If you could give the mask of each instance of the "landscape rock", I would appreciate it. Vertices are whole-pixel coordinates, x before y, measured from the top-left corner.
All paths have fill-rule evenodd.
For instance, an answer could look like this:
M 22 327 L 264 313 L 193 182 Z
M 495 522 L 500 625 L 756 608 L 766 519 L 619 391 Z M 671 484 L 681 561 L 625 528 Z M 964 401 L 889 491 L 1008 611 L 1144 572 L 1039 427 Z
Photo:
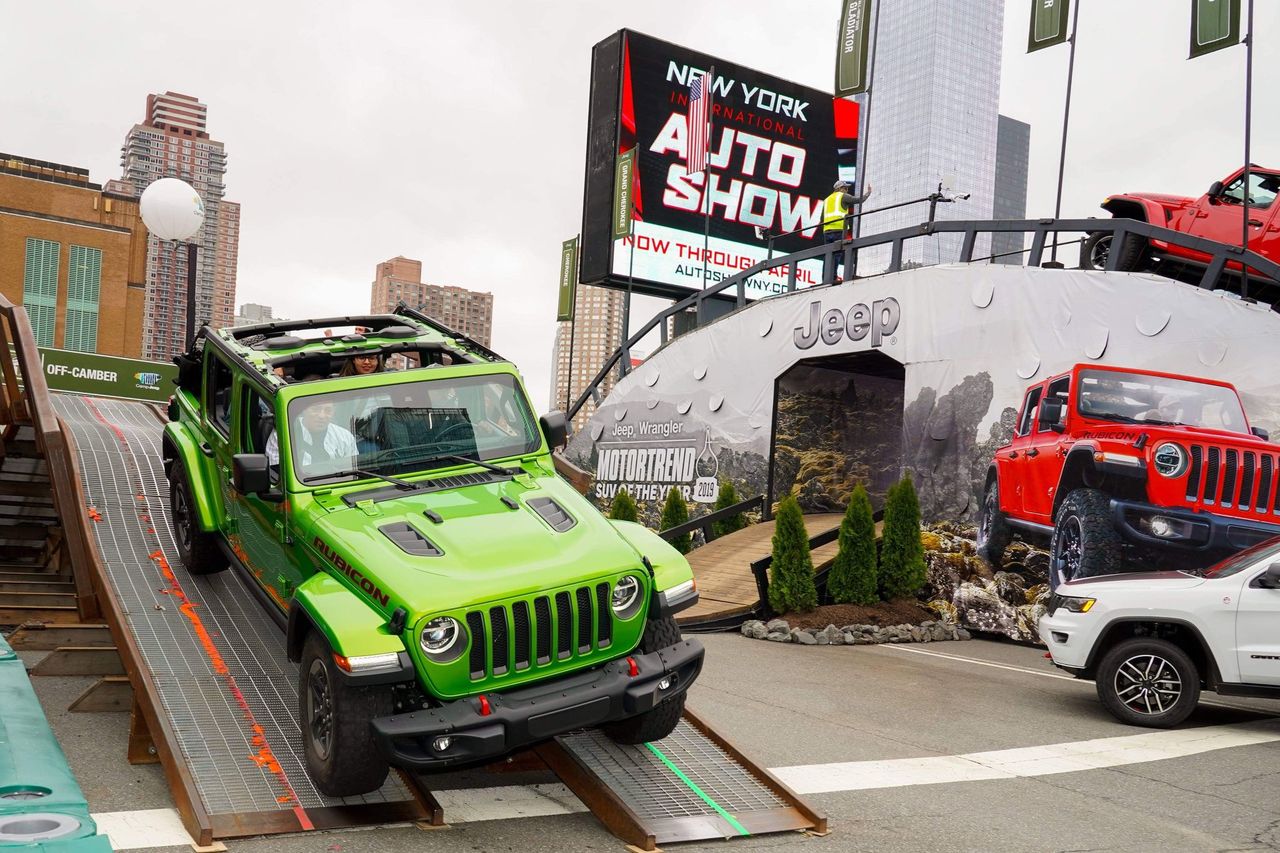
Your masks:
M 767 631 L 772 632 L 781 631 L 786 632 L 790 632 L 790 627 L 786 620 L 778 618 L 769 621 L 766 625 Z
M 793 629 L 791 636 L 794 642 L 804 645 L 816 645 L 817 641 L 812 633 L 799 629 Z
M 762 622 L 758 620 L 750 620 L 742 624 L 741 631 L 743 635 L 756 639 L 763 639 L 769 632 L 767 626 Z

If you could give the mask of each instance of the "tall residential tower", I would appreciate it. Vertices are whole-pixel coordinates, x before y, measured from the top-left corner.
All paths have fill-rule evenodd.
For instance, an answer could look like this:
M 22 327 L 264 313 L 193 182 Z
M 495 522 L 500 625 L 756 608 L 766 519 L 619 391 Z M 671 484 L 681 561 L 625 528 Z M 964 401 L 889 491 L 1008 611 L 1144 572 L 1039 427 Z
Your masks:
M 626 294 L 620 290 L 579 284 L 576 288 L 574 323 L 559 321 L 553 350 L 553 373 L 550 397 L 552 409 L 564 411 L 583 391 L 605 362 L 623 343 L 623 310 Z M 584 428 L 595 408 L 594 402 L 589 399 L 572 422 L 574 431 Z M 601 383 L 601 395 L 608 395 L 616 381 L 616 369 Z
M 371 290 L 370 311 L 375 314 L 392 312 L 400 301 L 427 314 L 447 326 L 463 333 L 487 347 L 491 344 L 493 305 L 492 293 L 472 291 L 461 287 L 426 283 L 422 281 L 422 262 L 398 256 L 378 264 Z
M 203 199 L 206 215 L 203 225 L 193 240 L 198 246 L 195 314 L 197 327 L 206 322 L 215 328 L 232 325 L 234 312 L 240 205 L 224 200 L 224 177 L 227 161 L 223 143 L 211 139 L 207 131 L 207 106 L 191 96 L 168 92 L 148 95 L 145 119 L 130 130 L 121 151 L 122 180 L 107 187 L 139 196 L 153 180 L 166 177 L 180 178 L 190 184 Z M 187 313 L 187 254 L 184 248 L 150 235 L 148 239 L 146 300 L 143 327 L 143 357 L 166 361 L 186 348 L 185 332 Z
M 875 189 L 865 208 L 869 210 L 929 195 L 944 180 L 956 193 L 970 193 L 968 200 L 938 205 L 938 219 L 991 219 L 993 211 L 1004 0 L 892 0 L 878 4 L 880 19 L 875 28 L 874 68 L 866 131 L 865 178 Z M 958 234 L 912 239 L 904 245 L 903 261 L 925 265 L 957 259 L 962 237 Z M 920 204 L 865 217 L 859 230 L 863 236 L 913 226 L 927 219 L 927 205 Z M 865 252 L 859 260 L 859 269 L 873 272 L 887 265 L 888 251 Z M 988 253 L 989 239 L 982 237 L 975 247 L 975 258 Z

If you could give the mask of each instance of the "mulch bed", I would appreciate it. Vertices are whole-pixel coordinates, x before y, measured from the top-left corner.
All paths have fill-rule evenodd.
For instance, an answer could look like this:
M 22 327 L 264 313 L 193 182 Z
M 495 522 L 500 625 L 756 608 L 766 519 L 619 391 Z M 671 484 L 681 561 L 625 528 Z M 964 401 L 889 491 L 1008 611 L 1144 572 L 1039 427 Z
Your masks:
M 903 598 L 867 606 L 847 604 L 823 605 L 807 613 L 789 612 L 781 616 L 792 628 L 821 629 L 832 624 L 841 627 L 854 624 L 884 626 L 906 624 L 917 625 L 924 621 L 937 621 L 939 617 L 936 613 L 924 607 L 915 599 Z

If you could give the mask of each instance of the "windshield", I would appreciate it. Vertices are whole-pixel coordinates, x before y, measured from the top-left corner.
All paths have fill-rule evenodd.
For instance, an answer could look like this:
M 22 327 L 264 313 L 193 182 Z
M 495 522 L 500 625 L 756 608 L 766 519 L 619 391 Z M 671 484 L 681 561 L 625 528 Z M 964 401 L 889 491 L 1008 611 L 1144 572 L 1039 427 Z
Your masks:
M 1274 538 L 1225 559 L 1205 570 L 1202 574 L 1207 578 L 1224 578 L 1248 569 L 1265 561 L 1270 562 L 1280 555 L 1280 538 Z
M 487 460 L 533 452 L 541 446 L 541 433 L 513 376 L 501 374 L 393 384 L 302 397 L 289 403 L 289 438 L 294 469 L 299 481 L 312 484 L 360 476 L 356 471 L 378 474 L 400 474 L 457 464 L 444 456 L 462 456 Z
M 1077 410 L 1087 417 L 1126 423 L 1158 425 L 1182 425 L 1247 433 L 1245 415 L 1237 396 L 1231 388 L 1187 380 L 1113 371 L 1086 370 L 1081 372 L 1077 393 Z

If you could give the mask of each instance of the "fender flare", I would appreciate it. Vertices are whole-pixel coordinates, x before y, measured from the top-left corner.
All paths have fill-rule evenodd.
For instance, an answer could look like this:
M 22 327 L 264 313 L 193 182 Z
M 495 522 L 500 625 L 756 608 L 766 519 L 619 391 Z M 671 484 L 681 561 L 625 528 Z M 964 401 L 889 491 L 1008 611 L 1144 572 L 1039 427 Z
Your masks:
M 1073 465 L 1079 465 L 1083 464 L 1093 467 L 1093 454 L 1097 449 L 1096 442 L 1089 440 L 1082 440 L 1074 443 L 1064 459 L 1060 473 L 1059 480 L 1054 493 L 1054 499 L 1050 519 L 1056 519 L 1057 511 L 1062 501 L 1069 492 L 1064 486 L 1070 473 L 1073 469 Z M 1082 456 L 1087 457 L 1087 462 L 1082 463 L 1073 461 Z
M 1162 227 L 1167 226 L 1167 218 L 1165 208 L 1152 200 L 1132 195 L 1118 194 L 1109 197 L 1101 207 L 1112 214 L 1113 218 L 1126 218 L 1139 220 Z M 1136 211 L 1141 215 L 1133 215 Z
M 402 636 L 388 633 L 386 617 L 374 610 L 339 580 L 322 571 L 313 575 L 297 587 L 290 603 L 286 631 L 286 650 L 289 661 L 300 662 L 305 638 L 310 631 L 320 632 L 334 653 L 346 657 L 392 653 L 408 655 Z M 412 678 L 412 663 L 407 677 Z
M 652 568 L 652 587 L 649 613 L 656 613 L 660 610 L 659 601 L 660 594 L 678 585 L 693 579 L 692 571 L 685 556 L 653 531 L 637 523 L 609 519 L 610 522 L 621 537 L 628 542 L 637 553 L 638 557 L 647 559 Z
M 201 459 L 202 455 L 195 439 L 186 428 L 175 422 L 168 422 L 164 428 L 162 438 L 162 453 L 164 469 L 167 476 L 171 471 L 174 460 L 180 459 L 187 474 L 187 479 L 195 504 L 193 508 L 199 530 L 203 532 L 217 532 L 217 525 L 213 508 L 218 504 L 218 492 L 203 474 L 205 469 Z

